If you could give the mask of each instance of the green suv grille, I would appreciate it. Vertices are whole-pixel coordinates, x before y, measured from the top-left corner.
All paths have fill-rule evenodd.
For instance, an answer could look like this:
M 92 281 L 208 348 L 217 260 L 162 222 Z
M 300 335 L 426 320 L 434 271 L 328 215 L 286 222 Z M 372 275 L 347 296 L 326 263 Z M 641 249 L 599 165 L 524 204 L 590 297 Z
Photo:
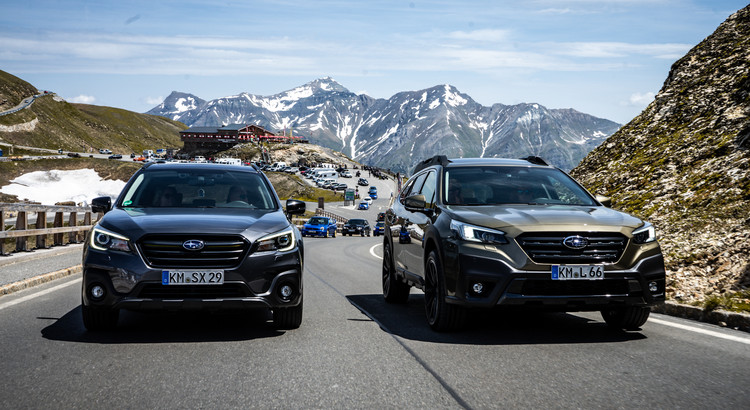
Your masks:
M 617 233 L 562 233 L 558 232 L 548 233 L 539 233 L 535 232 L 523 234 L 516 238 L 518 243 L 534 263 L 553 264 L 602 263 L 614 263 L 618 261 L 624 250 L 628 239 L 624 235 Z M 580 249 L 572 249 L 563 244 L 564 240 L 572 236 L 577 236 L 586 239 L 586 246 Z

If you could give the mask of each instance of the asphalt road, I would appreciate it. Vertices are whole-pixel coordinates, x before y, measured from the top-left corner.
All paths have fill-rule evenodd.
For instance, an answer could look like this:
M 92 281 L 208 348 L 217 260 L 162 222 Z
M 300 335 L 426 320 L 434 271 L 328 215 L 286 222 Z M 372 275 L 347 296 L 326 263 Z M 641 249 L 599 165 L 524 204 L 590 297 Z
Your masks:
M 304 320 L 299 330 L 276 331 L 267 326 L 269 316 L 260 311 L 241 314 L 177 313 L 154 314 L 123 312 L 118 329 L 108 333 L 87 333 L 80 318 L 80 277 L 69 277 L 0 298 L 0 409 L 35 408 L 577 408 L 750 408 L 750 334 L 656 314 L 637 332 L 610 331 L 597 314 L 549 314 L 482 312 L 472 315 L 467 329 L 460 333 L 440 334 L 430 331 L 426 323 L 421 292 L 413 290 L 407 306 L 385 305 L 380 292 L 381 237 L 341 237 L 333 238 L 306 238 Z M 330 203 L 325 209 L 345 215 L 365 215 L 372 222 L 379 206 L 386 206 L 387 194 L 369 211 L 358 211 Z M 68 264 L 76 252 L 72 251 L 37 259 L 50 263 L 39 270 Z M 28 262 L 19 262 L 0 268 L 0 275 L 9 266 L 20 268 Z

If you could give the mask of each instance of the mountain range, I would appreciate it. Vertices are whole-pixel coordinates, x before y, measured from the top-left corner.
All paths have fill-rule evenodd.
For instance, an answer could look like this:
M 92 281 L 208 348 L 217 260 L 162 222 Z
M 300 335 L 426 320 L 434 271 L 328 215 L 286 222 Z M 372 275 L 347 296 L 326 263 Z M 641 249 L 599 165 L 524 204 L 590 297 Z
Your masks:
M 146 114 L 160 115 L 190 126 L 220 126 L 228 124 L 255 124 L 274 132 L 293 132 L 307 138 L 310 142 L 340 151 L 362 163 L 403 172 L 410 170 L 416 162 L 436 154 L 444 154 L 450 157 L 519 157 L 537 155 L 566 170 L 573 168 L 585 155 L 618 129 L 620 124 L 569 109 L 549 109 L 537 104 L 528 104 L 483 106 L 450 85 L 441 85 L 418 91 L 401 92 L 387 99 L 376 99 L 363 94 L 352 93 L 329 76 L 272 96 L 260 96 L 247 93 L 206 101 L 194 95 L 175 91 Z

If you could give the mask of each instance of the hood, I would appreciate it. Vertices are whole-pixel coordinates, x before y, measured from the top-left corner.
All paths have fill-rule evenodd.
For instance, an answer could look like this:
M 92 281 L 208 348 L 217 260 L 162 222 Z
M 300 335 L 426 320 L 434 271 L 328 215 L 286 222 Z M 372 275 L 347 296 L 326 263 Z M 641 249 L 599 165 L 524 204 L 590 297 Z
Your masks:
M 278 231 L 290 225 L 282 211 L 263 211 L 229 208 L 130 208 L 128 209 L 115 209 L 107 213 L 98 224 L 104 228 L 128 236 L 131 240 L 136 241 L 145 234 L 238 234 L 243 235 L 252 241 L 264 235 Z
M 546 230 L 553 226 L 557 229 L 592 230 L 609 230 L 616 228 L 628 227 L 634 229 L 642 225 L 643 221 L 628 214 L 600 206 L 573 206 L 557 205 L 545 206 L 520 205 L 516 206 L 452 206 L 445 209 L 455 218 L 466 223 L 497 229 L 509 227 L 516 227 L 522 230 L 527 227 L 534 231 Z

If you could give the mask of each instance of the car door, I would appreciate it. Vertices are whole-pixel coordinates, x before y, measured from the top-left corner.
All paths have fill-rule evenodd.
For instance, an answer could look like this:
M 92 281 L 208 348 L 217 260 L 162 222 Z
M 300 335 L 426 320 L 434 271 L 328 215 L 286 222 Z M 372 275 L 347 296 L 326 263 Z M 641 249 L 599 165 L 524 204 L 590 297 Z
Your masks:
M 408 211 L 404 206 L 403 200 L 411 195 L 424 194 L 426 203 L 433 204 L 437 179 L 435 170 L 428 170 L 415 176 L 413 184 L 408 187 L 409 191 L 402 194 L 394 205 L 394 212 L 400 225 L 398 240 L 394 239 L 394 253 L 397 268 L 401 268 L 411 274 L 416 276 L 423 277 L 424 263 L 423 239 L 427 226 L 431 221 L 429 216 L 423 212 Z

